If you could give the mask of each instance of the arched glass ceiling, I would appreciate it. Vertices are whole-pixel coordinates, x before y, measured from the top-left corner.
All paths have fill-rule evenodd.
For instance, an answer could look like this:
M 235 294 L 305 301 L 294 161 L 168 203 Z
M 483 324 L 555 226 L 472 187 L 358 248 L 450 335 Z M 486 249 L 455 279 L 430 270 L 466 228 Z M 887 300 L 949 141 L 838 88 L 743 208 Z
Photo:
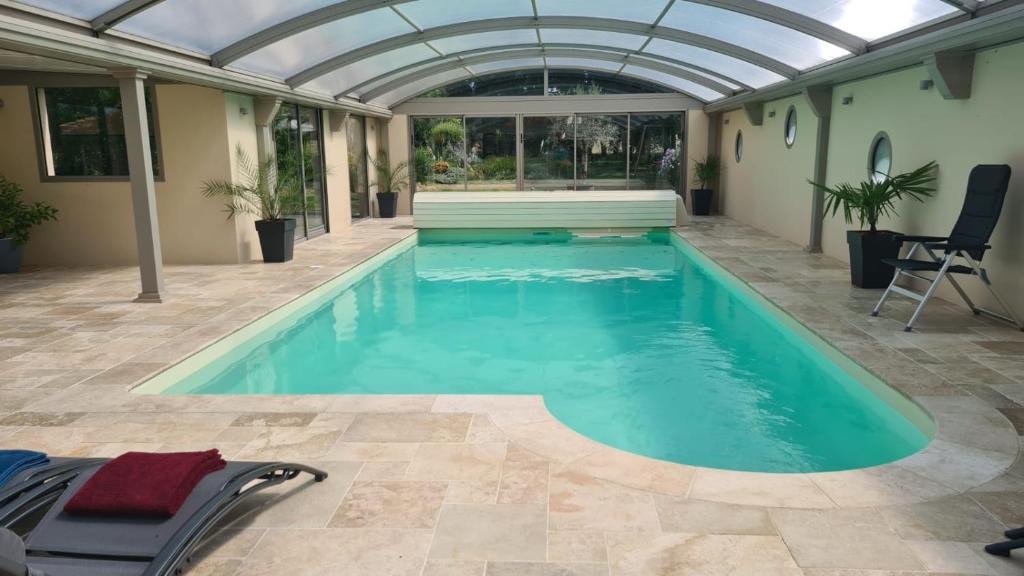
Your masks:
M 109 29 L 209 57 L 213 65 L 269 77 L 334 96 L 386 84 L 387 79 L 458 53 L 491 48 L 547 47 L 615 50 L 661 59 L 733 88 L 763 87 L 812 68 L 868 49 L 869 43 L 970 9 L 945 0 L 359 0 L 19 0 L 23 4 L 82 20 L 99 33 Z M 675 76 L 660 69 L 631 65 L 633 73 Z M 587 65 L 603 71 L 609 63 L 585 58 Z M 500 65 L 500 60 L 476 65 L 477 70 Z
M 457 69 L 406 84 L 393 90 L 369 100 L 370 103 L 388 107 L 393 107 L 405 101 L 440 87 L 472 77 L 470 73 L 464 69 Z M 605 63 L 588 61 L 582 62 L 571 59 L 548 59 L 548 66 L 553 70 L 589 71 L 614 73 L 618 68 L 609 66 Z M 640 81 L 660 85 L 672 91 L 680 91 L 677 86 L 668 85 L 644 75 L 638 75 L 619 71 L 618 75 L 624 78 L 630 78 Z M 509 65 L 489 70 L 488 74 L 520 70 L 524 68 Z

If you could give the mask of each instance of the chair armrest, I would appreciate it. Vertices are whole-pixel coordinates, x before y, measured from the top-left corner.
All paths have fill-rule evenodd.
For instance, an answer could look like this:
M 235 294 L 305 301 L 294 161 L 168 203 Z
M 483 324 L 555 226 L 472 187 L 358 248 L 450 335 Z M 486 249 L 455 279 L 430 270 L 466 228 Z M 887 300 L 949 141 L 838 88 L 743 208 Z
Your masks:
M 952 243 L 945 242 L 947 243 L 929 243 L 925 246 L 935 250 L 941 250 L 947 253 L 963 251 L 966 252 L 983 252 L 991 248 L 991 246 L 987 244 L 974 244 Z
M 922 242 L 931 243 L 944 242 L 948 240 L 948 237 L 926 236 L 902 235 L 897 237 L 897 241 L 901 243 L 906 242 Z

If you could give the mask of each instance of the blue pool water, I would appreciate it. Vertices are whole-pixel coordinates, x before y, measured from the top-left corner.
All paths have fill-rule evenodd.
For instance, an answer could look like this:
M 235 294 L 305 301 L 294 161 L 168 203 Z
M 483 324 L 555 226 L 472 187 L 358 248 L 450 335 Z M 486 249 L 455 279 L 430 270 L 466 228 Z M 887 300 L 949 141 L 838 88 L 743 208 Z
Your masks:
M 693 465 L 749 471 L 800 472 L 852 469 L 893 461 L 924 448 L 932 432 L 927 418 L 906 400 L 882 400 L 874 380 L 762 302 L 737 281 L 664 232 L 632 238 L 579 239 L 568 233 L 421 233 L 417 243 L 311 309 L 202 366 L 161 392 L 165 394 L 541 394 L 553 415 L 573 429 L 600 442 L 643 455 Z

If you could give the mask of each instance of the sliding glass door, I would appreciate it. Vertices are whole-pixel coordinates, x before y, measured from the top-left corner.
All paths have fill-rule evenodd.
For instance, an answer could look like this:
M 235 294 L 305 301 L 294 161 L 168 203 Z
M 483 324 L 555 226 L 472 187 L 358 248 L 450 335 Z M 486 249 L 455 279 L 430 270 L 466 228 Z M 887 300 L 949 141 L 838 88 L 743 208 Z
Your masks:
M 664 189 L 680 190 L 685 163 L 681 163 L 683 147 L 682 114 L 632 114 L 630 118 L 630 134 L 629 163 L 630 169 L 629 188 L 639 190 Z
M 524 116 L 522 120 L 523 189 L 528 191 L 537 190 L 574 190 L 574 146 L 575 138 L 574 115 L 565 116 Z
M 278 178 L 287 178 L 298 184 L 301 200 L 297 210 L 288 216 L 296 220 L 295 234 L 297 238 L 310 238 L 326 232 L 327 222 L 321 124 L 320 110 L 286 103 L 281 106 L 274 123 L 274 136 Z
M 466 189 L 466 170 L 465 166 L 466 150 L 466 138 L 464 120 L 460 117 L 418 117 L 413 119 L 413 167 L 417 191 L 457 191 Z
M 576 115 L 576 144 L 575 148 L 576 190 L 624 190 L 628 188 L 627 167 L 628 115 Z
M 499 191 L 513 191 L 517 189 L 517 177 L 518 171 L 516 145 L 517 126 L 515 116 L 502 117 L 469 117 L 465 119 L 467 156 L 467 166 L 466 173 L 468 190 Z

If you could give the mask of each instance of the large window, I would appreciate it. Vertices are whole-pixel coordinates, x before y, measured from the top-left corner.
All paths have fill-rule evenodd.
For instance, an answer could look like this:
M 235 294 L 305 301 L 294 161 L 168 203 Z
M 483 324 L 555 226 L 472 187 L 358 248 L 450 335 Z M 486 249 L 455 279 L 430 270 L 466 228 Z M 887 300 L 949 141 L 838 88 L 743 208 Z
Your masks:
M 683 113 L 677 113 L 539 115 L 470 117 L 414 117 L 412 121 L 415 191 L 591 190 L 682 190 Z
M 128 178 L 129 170 L 122 109 L 119 89 L 115 87 L 77 87 L 73 88 L 42 88 L 37 90 L 45 172 L 46 176 L 60 178 Z M 154 176 L 160 176 L 161 170 L 157 133 L 154 121 L 152 88 L 147 88 L 145 94 Z
M 366 121 L 364 117 L 353 115 L 347 119 L 346 128 L 351 208 L 351 219 L 358 219 L 370 216 L 369 207 L 368 172 L 368 162 L 366 140 Z
M 288 216 L 296 219 L 297 223 L 295 232 L 297 237 L 311 237 L 324 233 L 326 228 L 324 167 L 321 134 L 320 110 L 284 103 L 274 121 L 275 150 L 278 174 L 302 183 L 302 206 L 298 212 Z

